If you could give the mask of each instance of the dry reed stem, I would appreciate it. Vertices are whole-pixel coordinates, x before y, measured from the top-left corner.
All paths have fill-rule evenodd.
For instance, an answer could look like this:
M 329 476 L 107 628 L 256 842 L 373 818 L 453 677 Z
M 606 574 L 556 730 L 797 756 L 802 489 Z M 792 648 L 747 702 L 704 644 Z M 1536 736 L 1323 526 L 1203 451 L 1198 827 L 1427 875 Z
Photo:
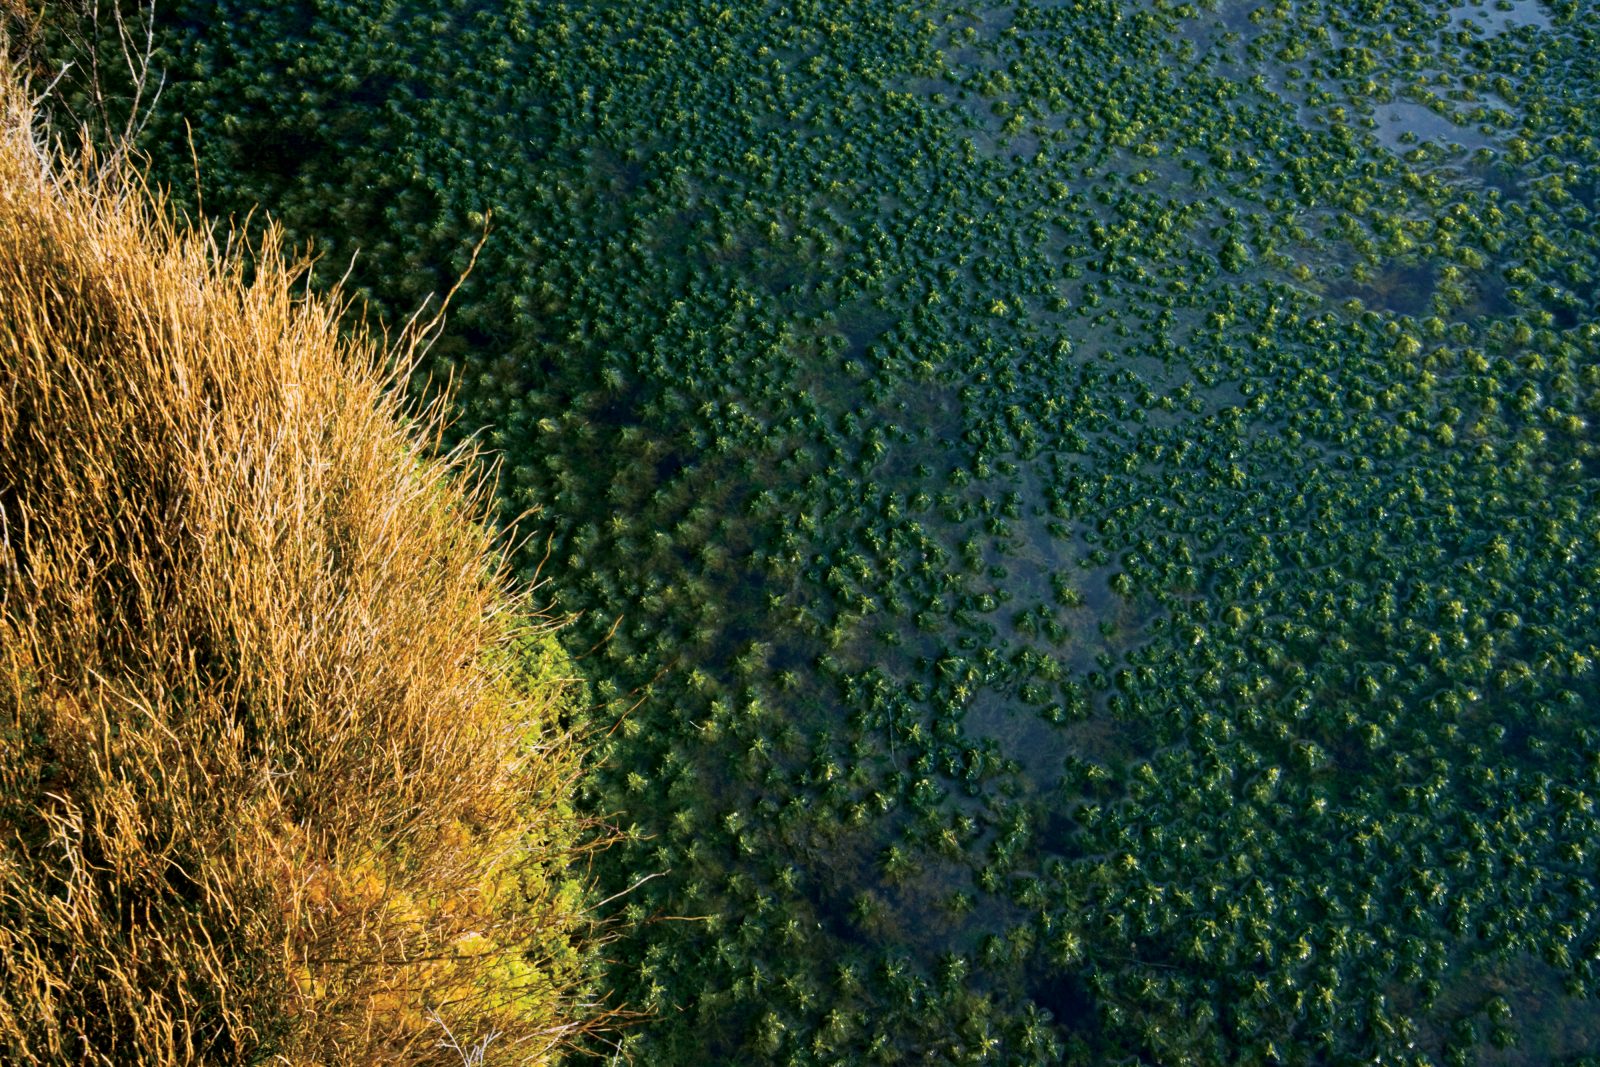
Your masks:
M 303 274 L 270 231 L 248 263 L 200 230 L 181 229 L 126 168 L 49 156 L 23 92 L 0 74 L 0 440 L 0 1059 L 7 1063 L 460 1063 L 450 1045 L 481 1050 L 484 1063 L 544 1062 L 593 1022 L 594 1007 L 582 1007 L 582 897 L 562 872 L 579 835 L 568 803 L 578 754 L 559 722 L 566 682 L 550 673 L 553 644 L 523 595 L 509 594 L 486 483 L 465 455 L 428 458 L 441 410 L 408 411 L 395 388 L 425 332 L 409 329 L 388 356 L 373 337 L 341 335 L 342 305 L 295 294 Z

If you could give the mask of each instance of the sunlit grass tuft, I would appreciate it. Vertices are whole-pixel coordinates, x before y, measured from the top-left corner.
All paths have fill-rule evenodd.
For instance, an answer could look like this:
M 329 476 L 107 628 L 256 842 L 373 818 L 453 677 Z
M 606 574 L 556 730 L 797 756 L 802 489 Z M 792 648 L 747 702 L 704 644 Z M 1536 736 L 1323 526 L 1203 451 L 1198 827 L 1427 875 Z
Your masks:
M 341 332 L 342 304 L 301 293 L 302 272 L 272 231 L 248 257 L 174 221 L 130 171 L 45 152 L 26 97 L 0 77 L 0 605 L 0 1059 L 9 1064 L 252 1062 L 318 1063 L 543 1062 L 595 1021 L 583 998 L 585 921 L 579 888 L 565 872 L 580 834 L 568 801 L 579 755 L 562 715 L 570 692 L 548 626 L 507 583 L 487 484 L 466 453 L 430 459 L 441 409 L 408 410 L 378 339 Z M 390 366 L 409 367 L 424 331 L 409 330 L 387 354 Z

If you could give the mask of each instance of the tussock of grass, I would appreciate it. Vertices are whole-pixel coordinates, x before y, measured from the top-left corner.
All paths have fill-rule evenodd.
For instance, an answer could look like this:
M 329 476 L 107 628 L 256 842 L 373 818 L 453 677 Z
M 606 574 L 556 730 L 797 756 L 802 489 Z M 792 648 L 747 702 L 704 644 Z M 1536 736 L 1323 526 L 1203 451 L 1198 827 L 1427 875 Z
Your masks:
M 341 339 L 337 303 L 295 295 L 299 270 L 271 235 L 249 260 L 172 221 L 128 172 L 93 176 L 93 167 L 48 159 L 19 91 L 4 89 L 0 140 L 0 951 L 0 1059 L 7 1063 L 454 1062 L 483 1050 L 485 1062 L 542 1062 L 581 1029 L 578 893 L 560 874 L 576 836 L 567 802 L 576 750 L 557 725 L 565 691 L 547 630 L 528 622 L 526 597 L 508 594 L 485 487 L 462 460 L 427 459 L 439 412 L 406 411 L 374 338 Z M 418 342 L 411 334 L 393 355 L 404 365 Z

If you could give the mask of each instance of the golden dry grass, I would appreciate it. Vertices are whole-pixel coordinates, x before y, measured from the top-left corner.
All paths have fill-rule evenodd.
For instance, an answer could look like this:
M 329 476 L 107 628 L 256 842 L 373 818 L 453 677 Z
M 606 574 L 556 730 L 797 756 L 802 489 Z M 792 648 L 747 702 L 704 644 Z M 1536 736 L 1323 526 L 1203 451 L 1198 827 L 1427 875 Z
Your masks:
M 249 259 L 173 222 L 128 171 L 107 176 L 43 152 L 25 96 L 0 76 L 0 510 L 0 1061 L 10 1064 L 455 1063 L 484 1050 L 483 1062 L 544 1062 L 593 1017 L 579 1002 L 584 922 L 575 885 L 563 874 L 577 835 L 567 799 L 578 758 L 558 724 L 565 688 L 547 627 L 528 621 L 526 594 L 509 594 L 484 484 L 464 457 L 428 459 L 439 412 L 406 411 L 375 339 L 341 337 L 338 302 L 296 295 L 300 272 L 270 235 Z M 412 332 L 390 356 L 405 366 L 419 341 Z

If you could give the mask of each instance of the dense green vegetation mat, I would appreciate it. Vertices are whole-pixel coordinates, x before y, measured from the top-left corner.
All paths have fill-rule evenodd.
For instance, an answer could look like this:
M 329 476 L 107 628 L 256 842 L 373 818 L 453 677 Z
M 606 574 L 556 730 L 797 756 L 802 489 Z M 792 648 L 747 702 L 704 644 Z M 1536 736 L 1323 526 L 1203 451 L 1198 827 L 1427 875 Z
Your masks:
M 157 37 L 168 82 L 149 141 L 181 198 L 193 187 L 186 118 L 213 215 L 260 203 L 325 248 L 329 280 L 345 270 L 396 318 L 454 282 L 490 217 L 491 232 L 431 370 L 458 376 L 465 427 L 504 451 L 508 511 L 542 504 L 559 604 L 582 615 L 566 638 L 621 725 L 606 736 L 587 802 L 628 831 L 602 861 L 603 893 L 621 892 L 612 1000 L 657 1014 L 623 1041 L 638 1063 L 1576 1063 L 1600 1050 L 1600 895 L 1597 476 L 1600 14 L 1587 0 L 1034 1 L 989 7 L 936 2 L 174 2 Z

